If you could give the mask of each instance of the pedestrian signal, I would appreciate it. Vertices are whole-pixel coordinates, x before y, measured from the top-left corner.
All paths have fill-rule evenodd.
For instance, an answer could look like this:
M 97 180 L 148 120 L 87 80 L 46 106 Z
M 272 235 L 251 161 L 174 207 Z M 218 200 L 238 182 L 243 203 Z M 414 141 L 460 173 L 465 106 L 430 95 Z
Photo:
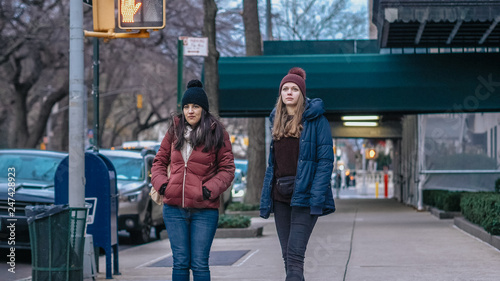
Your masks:
M 152 29 L 154 30 L 165 28 L 165 0 L 118 0 L 118 18 L 119 16 L 118 24 L 119 28 L 127 30 Z

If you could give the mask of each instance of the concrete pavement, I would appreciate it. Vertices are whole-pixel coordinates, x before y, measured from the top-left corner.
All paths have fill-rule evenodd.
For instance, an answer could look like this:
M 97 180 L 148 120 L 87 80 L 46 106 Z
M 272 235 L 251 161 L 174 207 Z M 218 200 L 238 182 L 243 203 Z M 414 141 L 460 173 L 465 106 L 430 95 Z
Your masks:
M 319 219 L 310 240 L 306 255 L 305 266 L 305 275 L 307 281 L 341 280 L 359 281 L 364 280 L 376 281 L 381 280 L 500 280 L 500 251 L 454 227 L 452 220 L 439 220 L 427 212 L 419 212 L 392 199 L 336 199 L 337 212 Z M 268 220 L 253 218 L 253 224 L 264 224 L 263 236 L 258 238 L 216 238 L 212 248 L 212 256 L 229 253 L 225 251 L 245 250 L 245 254 L 231 265 L 223 266 L 211 266 L 212 280 L 238 280 L 245 281 L 268 280 L 284 280 L 285 278 L 279 243 L 272 217 Z M 113 277 L 117 280 L 171 280 L 171 267 L 153 266 L 171 257 L 168 239 L 166 239 L 120 251 L 119 259 L 121 275 Z M 98 280 L 105 280 L 105 260 L 101 256 Z

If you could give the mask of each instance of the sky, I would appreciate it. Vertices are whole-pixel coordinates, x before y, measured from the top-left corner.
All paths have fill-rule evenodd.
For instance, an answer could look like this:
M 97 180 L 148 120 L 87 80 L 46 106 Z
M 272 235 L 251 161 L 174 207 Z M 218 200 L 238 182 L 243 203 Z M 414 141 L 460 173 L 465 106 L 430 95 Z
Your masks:
M 350 0 L 351 4 L 351 10 L 355 12 L 360 10 L 364 8 L 367 10 L 368 0 Z
M 355 12 L 365 8 L 367 9 L 368 1 L 369 0 L 349 0 L 350 3 L 351 1 L 351 10 Z M 233 8 L 239 5 L 240 4 L 239 1 L 233 1 L 229 4 L 234 6 Z M 273 2 L 275 1 L 277 0 L 273 0 Z

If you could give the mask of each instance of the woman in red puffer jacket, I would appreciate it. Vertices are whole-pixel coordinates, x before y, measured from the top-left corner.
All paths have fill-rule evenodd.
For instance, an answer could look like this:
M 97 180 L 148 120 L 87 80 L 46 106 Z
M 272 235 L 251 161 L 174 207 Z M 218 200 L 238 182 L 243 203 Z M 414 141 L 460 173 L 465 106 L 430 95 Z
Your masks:
M 185 281 L 189 280 L 191 268 L 195 281 L 211 280 L 208 264 L 209 253 L 218 223 L 218 210 L 220 203 L 220 196 L 231 184 L 234 177 L 235 165 L 229 136 L 220 122 L 209 113 L 208 99 L 200 81 L 192 80 L 188 84 L 182 100 L 183 113 L 174 118 L 173 125 L 168 131 L 154 160 L 152 170 L 152 184 L 159 194 L 164 195 L 164 208 L 163 215 L 173 254 L 173 262 L 172 281 Z M 170 165 L 170 176 L 168 172 L 168 165 Z

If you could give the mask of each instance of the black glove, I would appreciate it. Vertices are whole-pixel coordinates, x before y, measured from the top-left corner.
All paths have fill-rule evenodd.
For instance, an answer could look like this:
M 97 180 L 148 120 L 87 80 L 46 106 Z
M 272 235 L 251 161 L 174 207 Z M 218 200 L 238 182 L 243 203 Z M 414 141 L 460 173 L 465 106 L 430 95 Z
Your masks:
M 206 200 L 208 200 L 211 196 L 211 191 L 207 188 L 204 186 L 202 186 L 203 195 L 203 199 Z
M 167 184 L 163 184 L 160 188 L 158 192 L 159 194 L 163 196 L 167 186 Z

